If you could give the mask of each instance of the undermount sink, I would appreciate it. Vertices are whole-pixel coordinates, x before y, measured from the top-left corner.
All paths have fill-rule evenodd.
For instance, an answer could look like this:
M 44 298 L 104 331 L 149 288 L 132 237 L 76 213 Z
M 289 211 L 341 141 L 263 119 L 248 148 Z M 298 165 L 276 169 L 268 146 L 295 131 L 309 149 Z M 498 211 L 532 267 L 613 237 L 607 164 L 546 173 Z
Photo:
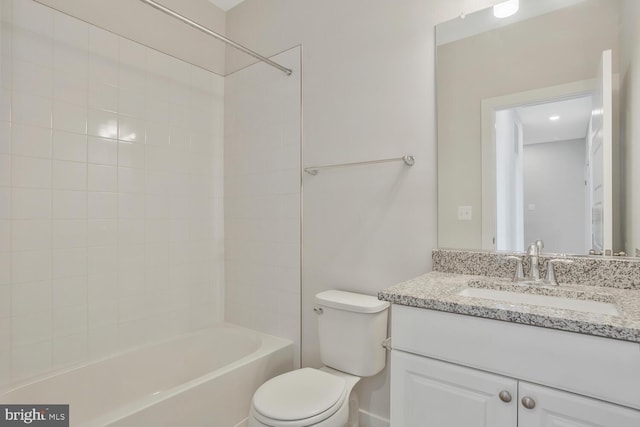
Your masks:
M 555 289 L 533 285 L 529 286 L 501 286 L 497 288 L 486 287 L 476 283 L 458 292 L 458 296 L 486 299 L 511 304 L 521 304 L 538 306 L 613 316 L 620 316 L 620 312 L 613 301 L 606 301 L 608 296 L 596 293 L 578 292 L 570 290 Z

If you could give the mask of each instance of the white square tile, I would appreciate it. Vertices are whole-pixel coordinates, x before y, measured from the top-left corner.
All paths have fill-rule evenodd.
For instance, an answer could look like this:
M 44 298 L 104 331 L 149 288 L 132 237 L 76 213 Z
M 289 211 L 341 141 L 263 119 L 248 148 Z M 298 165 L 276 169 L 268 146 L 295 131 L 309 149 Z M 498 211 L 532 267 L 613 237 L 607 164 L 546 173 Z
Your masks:
M 58 190 L 54 190 L 52 195 L 53 201 L 53 219 L 82 219 L 87 218 L 87 192 L 82 191 Z
M 53 364 L 54 368 L 57 368 L 81 362 L 87 359 L 88 351 L 88 334 L 84 331 L 76 334 L 54 337 L 53 346 Z
M 89 38 L 89 24 L 70 16 L 60 12 L 54 11 L 53 20 L 53 36 L 55 41 L 59 44 L 66 46 L 75 48 L 86 52 L 88 50 Z
M 145 96 L 143 91 L 141 91 L 130 89 L 125 89 L 121 87 L 119 93 L 119 100 L 118 113 L 123 115 L 140 119 L 144 119 L 146 117 L 145 104 Z
M 60 101 L 54 101 L 53 106 L 53 128 L 59 130 L 83 134 L 87 133 L 87 111 L 84 107 L 75 105 Z
M 107 324 L 92 328 L 88 338 L 88 353 L 90 358 L 97 358 L 106 356 L 118 351 L 118 328 L 117 324 Z
M 24 93 L 50 98 L 53 90 L 53 72 L 52 68 L 16 59 L 12 60 L 12 90 Z
M 143 144 L 139 144 L 128 142 L 118 142 L 118 165 L 122 167 L 141 168 L 145 168 L 145 147 Z
M 145 173 L 144 169 L 139 169 L 119 167 L 118 170 L 118 189 L 120 193 L 144 193 L 145 187 Z
M 79 106 L 86 107 L 88 98 L 88 75 L 84 74 L 75 67 L 71 72 L 67 69 L 54 68 L 53 85 L 53 99 L 60 101 L 67 102 Z M 55 59 L 59 59 L 57 55 Z
M 43 250 L 51 248 L 52 227 L 49 219 L 45 220 L 15 220 L 12 222 L 11 239 L 11 250 L 16 251 Z M 0 249 L 4 244 L 0 242 Z
M 33 1 L 13 1 L 12 18 L 13 25 L 17 28 L 25 29 L 37 34 L 50 38 L 53 36 L 53 9 L 42 5 Z
M 118 144 L 116 140 L 94 137 L 89 136 L 88 139 L 88 159 L 89 163 L 92 163 L 104 165 L 117 165 L 118 151 Z
M 31 189 L 23 189 L 17 188 L 12 190 L 12 201 L 11 205 L 12 211 L 12 217 L 15 219 L 40 219 L 51 218 L 52 213 L 51 206 L 51 190 Z
M 51 279 L 51 267 L 52 253 L 50 249 L 45 251 L 36 251 L 14 252 L 11 259 L 12 265 L 11 270 L 12 284 L 41 281 L 46 281 Z
M 91 55 L 95 55 L 100 57 L 118 60 L 119 41 L 119 37 L 103 29 L 90 25 L 89 28 L 89 48 Z
M 180 127 L 172 126 L 170 132 L 170 146 L 175 149 L 182 150 L 190 150 L 190 136 L 189 129 L 185 127 Z
M 169 216 L 169 210 L 168 199 L 166 196 L 157 194 L 148 194 L 145 198 L 145 210 L 147 219 L 167 219 Z
M 144 69 L 139 67 L 124 65 L 121 63 L 119 70 L 119 85 L 121 88 L 134 89 L 144 89 L 146 82 L 146 73 Z
M 140 219 L 144 218 L 144 201 L 145 203 L 144 195 L 140 194 L 127 193 L 123 193 L 118 195 L 118 218 L 136 218 Z
M 53 249 L 62 248 L 67 248 L 82 247 L 87 245 L 87 224 L 85 220 L 53 220 Z
M 12 130 L 10 122 L 0 121 L 0 154 L 10 154 L 12 149 L 12 145 L 11 136 Z
M 86 331 L 88 326 L 87 305 L 83 303 L 83 305 L 70 306 L 66 307 L 57 307 L 53 312 L 53 333 L 54 339 L 74 334 L 78 334 Z
M 87 247 L 80 247 L 82 248 L 58 249 L 53 252 L 53 279 L 80 276 L 87 276 Z
M 117 237 L 118 235 L 118 220 L 88 220 L 88 246 L 116 246 L 118 241 Z
M 12 149 L 14 154 L 25 156 L 51 158 L 52 146 L 51 130 L 46 128 L 17 124 L 13 124 L 11 128 L 12 136 Z
M 126 116 L 118 115 L 119 125 L 119 140 L 131 142 L 135 142 L 143 144 L 145 143 L 145 120 Z
M 97 246 L 88 248 L 88 267 L 89 277 L 92 277 L 104 275 L 115 275 L 118 271 L 117 247 L 113 246 Z M 114 279 L 113 286 L 116 286 L 117 280 Z
M 9 187 L 11 186 L 12 164 L 12 156 L 8 154 L 0 154 L 0 186 Z
M 39 375 L 51 370 L 52 366 L 52 344 L 49 333 L 48 340 L 22 345 L 15 345 L 12 349 L 12 380 L 16 381 Z
M 9 219 L 11 216 L 11 189 L 8 187 L 0 187 L 0 219 Z
M 53 189 L 78 190 L 87 190 L 87 163 L 53 160 Z
M 17 187 L 42 188 L 51 188 L 51 160 L 47 159 L 30 157 L 13 156 L 12 161 L 12 186 Z
M 86 135 L 61 131 L 53 131 L 53 158 L 59 160 L 63 160 L 81 162 L 86 162 L 87 158 L 87 139 Z
M 8 353 L 11 348 L 11 320 L 8 314 L 0 317 L 0 359 L 6 356 L 8 360 Z M 0 287 L 0 295 L 7 298 L 6 301 L 10 303 L 10 292 L 8 286 L 3 286 L 5 287 Z M 3 307 L 0 307 L 0 312 L 10 313 L 10 311 L 3 310 Z M 1 303 L 4 307 L 5 302 Z
M 152 242 L 165 243 L 169 241 L 169 219 L 147 219 L 145 222 L 146 229 L 145 234 L 145 238 L 146 242 Z
M 89 276 L 88 281 L 88 299 L 90 315 L 91 317 L 91 310 L 101 303 L 116 300 L 118 294 L 117 273 L 115 269 L 114 271 L 106 273 L 93 275 Z M 114 319 L 117 323 L 117 307 L 116 310 L 116 318 Z M 116 249 L 113 248 L 114 254 Z
M 118 168 L 111 166 L 89 164 L 88 167 L 88 187 L 89 191 L 117 192 L 118 188 Z
M 147 121 L 155 124 L 168 126 L 169 120 L 169 103 L 165 100 L 159 99 L 155 97 L 151 97 L 152 95 L 148 94 L 145 99 L 145 117 Z
M 88 219 L 114 219 L 118 217 L 118 197 L 117 193 L 99 192 L 94 192 L 90 191 L 88 194 Z
M 118 64 L 117 59 L 112 59 L 101 56 L 93 51 L 91 51 L 89 58 L 89 85 L 104 84 L 117 87 L 118 85 Z
M 119 58 L 122 65 L 132 68 L 142 70 L 146 69 L 147 58 L 147 48 L 135 42 L 120 37 L 119 44 Z
M 14 58 L 34 63 L 40 65 L 49 67 L 53 67 L 53 40 L 23 29 L 15 28 L 12 34 L 13 43 L 12 46 L 12 53 Z
M 87 304 L 88 290 L 87 277 L 75 277 L 59 279 L 55 279 L 53 282 L 53 304 L 55 308 L 62 307 L 74 306 Z
M 51 282 L 47 281 L 41 282 L 32 282 L 12 285 L 12 316 L 22 316 L 47 310 L 50 311 L 52 308 L 52 289 Z
M 119 244 L 127 246 L 144 244 L 145 240 L 145 222 L 141 219 L 120 219 L 118 222 L 118 240 Z
M 0 252 L 7 252 L 11 251 L 12 237 L 12 225 L 11 227 L 12 222 L 9 220 L 0 220 Z
M 12 98 L 12 113 L 11 118 L 13 122 L 43 127 L 47 128 L 51 128 L 52 106 L 51 98 L 46 98 L 25 93 L 14 92 Z
M 169 146 L 170 140 L 170 133 L 169 126 L 165 123 L 159 123 L 147 121 L 146 126 L 146 144 L 149 145 L 166 147 Z
M 102 110 L 92 109 L 88 109 L 88 126 L 87 131 L 88 135 L 115 139 L 118 135 L 118 118 L 116 114 Z
M 88 103 L 89 107 L 96 109 L 103 110 L 115 113 L 118 111 L 118 88 L 115 86 L 100 82 L 92 82 L 89 86 L 89 90 Z
M 11 282 L 11 254 L 8 252 L 0 252 L 0 285 L 9 285 Z

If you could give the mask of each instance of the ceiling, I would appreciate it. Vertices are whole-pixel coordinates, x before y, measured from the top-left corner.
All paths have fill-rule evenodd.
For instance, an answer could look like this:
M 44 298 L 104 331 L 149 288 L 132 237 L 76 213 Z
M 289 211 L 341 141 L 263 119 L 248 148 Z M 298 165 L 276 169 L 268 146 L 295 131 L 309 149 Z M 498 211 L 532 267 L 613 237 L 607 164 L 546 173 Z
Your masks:
M 523 126 L 524 144 L 530 144 L 580 139 L 585 138 L 587 133 L 588 125 L 592 110 L 592 96 L 583 97 L 515 108 L 518 116 Z M 558 116 L 557 120 L 550 120 L 554 116 Z
M 221 9 L 225 11 L 227 11 L 231 9 L 240 3 L 245 0 L 208 0 L 212 3 Z

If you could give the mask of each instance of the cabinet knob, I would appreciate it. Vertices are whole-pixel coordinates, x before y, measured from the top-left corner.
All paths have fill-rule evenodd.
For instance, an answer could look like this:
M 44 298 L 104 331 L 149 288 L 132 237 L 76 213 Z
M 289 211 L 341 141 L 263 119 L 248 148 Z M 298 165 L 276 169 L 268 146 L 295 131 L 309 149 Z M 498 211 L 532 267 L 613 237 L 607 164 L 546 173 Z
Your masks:
M 521 402 L 523 406 L 527 409 L 534 409 L 536 405 L 535 400 L 530 397 L 526 396 L 522 398 Z
M 507 403 L 511 402 L 512 398 L 511 394 L 508 391 L 504 390 L 500 392 L 499 395 L 500 400 L 506 403 Z

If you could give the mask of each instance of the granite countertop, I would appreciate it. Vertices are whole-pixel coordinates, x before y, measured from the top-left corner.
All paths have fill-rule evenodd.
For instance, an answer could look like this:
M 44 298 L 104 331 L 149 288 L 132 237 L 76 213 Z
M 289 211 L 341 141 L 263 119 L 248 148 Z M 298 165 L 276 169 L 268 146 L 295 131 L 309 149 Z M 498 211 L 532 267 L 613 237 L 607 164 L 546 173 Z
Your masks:
M 531 292 L 526 291 L 527 286 L 516 285 L 507 279 L 473 275 L 439 272 L 431 272 L 378 292 L 378 298 L 396 304 L 474 316 L 597 336 L 640 343 L 640 290 L 580 285 L 571 285 L 549 286 L 529 285 Z M 481 287 L 489 282 L 493 289 L 504 290 L 519 286 L 519 292 L 552 295 L 560 290 L 567 292 L 577 299 L 587 299 L 613 303 L 620 312 L 620 316 L 597 314 L 525 304 L 513 304 L 493 300 L 456 295 L 460 291 L 468 287 Z

